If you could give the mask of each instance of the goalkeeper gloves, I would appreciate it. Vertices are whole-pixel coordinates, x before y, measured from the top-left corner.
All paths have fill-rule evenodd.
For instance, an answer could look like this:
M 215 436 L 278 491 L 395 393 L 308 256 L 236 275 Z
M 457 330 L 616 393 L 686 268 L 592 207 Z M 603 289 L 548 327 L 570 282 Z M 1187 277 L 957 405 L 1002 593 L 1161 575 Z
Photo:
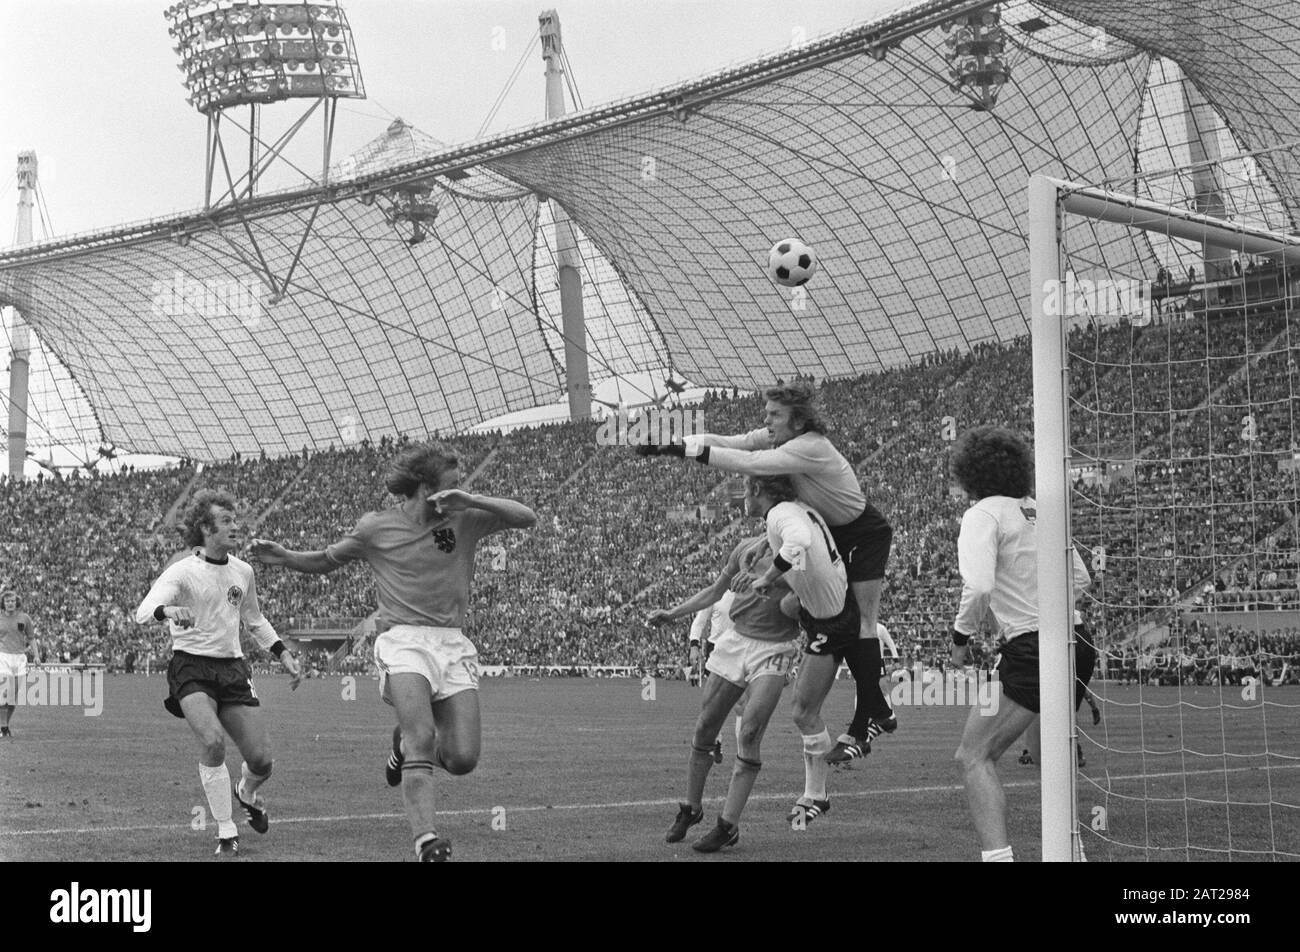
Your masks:
M 641 457 L 654 456 L 675 456 L 683 459 L 685 455 L 685 445 L 681 443 L 673 443 L 671 444 L 638 444 L 635 448 L 636 454 Z

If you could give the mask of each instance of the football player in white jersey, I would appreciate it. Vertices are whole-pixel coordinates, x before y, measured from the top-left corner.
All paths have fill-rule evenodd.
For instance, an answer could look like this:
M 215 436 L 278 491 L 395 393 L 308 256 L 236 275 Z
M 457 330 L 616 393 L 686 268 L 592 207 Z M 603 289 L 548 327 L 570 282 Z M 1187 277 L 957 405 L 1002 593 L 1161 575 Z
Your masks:
M 768 596 L 777 580 L 784 581 L 799 600 L 798 618 L 808 640 L 795 684 L 793 716 L 802 737 L 805 766 L 805 789 L 786 818 L 794 829 L 801 829 L 831 808 L 826 788 L 829 766 L 825 759 L 834 747 L 820 712 L 842 660 L 860 639 L 861 615 L 848 581 L 847 570 L 826 524 L 815 510 L 797 499 L 793 481 L 787 476 L 747 476 L 746 495 L 761 501 L 769 544 L 776 556 L 766 572 L 749 582 L 755 593 Z M 733 583 L 733 588 L 748 581 L 742 578 Z M 878 681 L 878 663 L 872 677 Z
M 968 643 L 986 610 L 992 614 L 1005 641 L 998 667 L 1001 691 L 997 712 L 989 717 L 977 706 L 970 711 L 956 757 L 962 768 L 969 805 L 985 862 L 1009 862 L 1014 858 L 1006 830 L 1006 799 L 996 771 L 996 761 L 1021 734 L 1036 721 L 1040 710 L 1036 518 L 1031 451 L 1024 441 L 1005 428 L 986 426 L 966 432 L 957 442 L 949 465 L 952 476 L 973 502 L 963 516 L 958 541 L 959 569 L 963 582 L 960 605 L 953 627 L 952 666 L 959 669 L 965 665 Z M 1081 591 L 1091 580 L 1077 550 L 1073 553 L 1075 591 Z
M 170 713 L 187 721 L 201 745 L 199 776 L 212 816 L 218 825 L 216 854 L 238 854 L 238 830 L 232 819 L 231 784 L 226 762 L 225 738 L 228 733 L 243 757 L 240 780 L 233 792 L 254 830 L 264 834 L 270 825 L 264 801 L 258 790 L 272 771 L 271 751 L 249 665 L 240 646 L 241 621 L 260 645 L 275 654 L 291 677 L 291 687 L 296 690 L 302 675 L 295 655 L 285 646 L 259 608 L 252 566 L 234 556 L 240 545 L 235 499 L 227 493 L 206 489 L 195 494 L 183 517 L 185 540 L 195 551 L 169 564 L 136 610 L 136 622 L 168 621 L 175 653 L 168 667 L 169 695 L 164 704 Z

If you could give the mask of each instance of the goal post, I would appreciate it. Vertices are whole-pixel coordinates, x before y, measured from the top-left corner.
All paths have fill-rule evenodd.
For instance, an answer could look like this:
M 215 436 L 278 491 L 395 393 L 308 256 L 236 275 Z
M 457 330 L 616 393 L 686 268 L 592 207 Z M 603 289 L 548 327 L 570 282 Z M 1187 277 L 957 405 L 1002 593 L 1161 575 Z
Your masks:
M 1072 217 L 1157 233 L 1166 238 L 1234 250 L 1240 255 L 1262 255 L 1282 265 L 1284 286 L 1290 266 L 1300 265 L 1300 238 L 1111 191 L 1035 174 L 1029 181 L 1027 220 L 1029 249 L 1030 325 L 1032 347 L 1040 632 L 1042 855 L 1044 861 L 1070 861 L 1080 835 L 1077 814 L 1076 726 L 1074 709 L 1073 618 L 1075 603 L 1071 566 L 1071 468 L 1074 457 L 1071 447 L 1069 321 L 1061 307 L 1048 306 L 1068 280 L 1063 243 L 1067 218 Z M 1105 264 L 1105 252 L 1095 254 L 1090 262 Z

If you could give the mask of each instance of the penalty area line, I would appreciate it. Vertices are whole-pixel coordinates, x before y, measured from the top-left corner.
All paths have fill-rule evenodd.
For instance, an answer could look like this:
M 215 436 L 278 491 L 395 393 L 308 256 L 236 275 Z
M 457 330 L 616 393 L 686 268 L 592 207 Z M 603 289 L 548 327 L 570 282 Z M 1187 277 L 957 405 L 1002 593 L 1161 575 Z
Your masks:
M 675 798 L 608 802 L 500 807 L 508 814 L 651 808 L 677 806 L 680 802 Z M 0 830 L 0 837 L 53 836 L 156 831 L 188 831 L 192 828 L 185 823 L 79 828 L 60 828 L 36 830 Z M 857 799 L 879 796 L 902 796 L 933 793 L 955 793 L 965 791 L 962 784 L 935 785 L 835 792 L 835 799 Z M 352 822 L 402 819 L 406 815 L 402 811 L 348 815 L 272 818 L 275 825 Z M 1105 778 L 1110 782 L 1176 778 L 1189 776 L 1262 771 L 1266 768 L 1252 767 L 1193 771 L 1170 771 L 1158 773 L 1115 775 Z M 438 817 L 454 817 L 493 816 L 497 806 L 480 808 L 436 811 Z M 801 793 L 766 793 L 751 795 L 750 801 L 794 801 Z M 1041 786 L 1037 779 L 1005 782 L 1003 789 L 1017 789 Z M 1300 765 L 1284 765 L 1268 768 L 1273 771 L 1300 769 Z M 716 796 L 705 798 L 708 803 L 724 803 L 725 797 Z

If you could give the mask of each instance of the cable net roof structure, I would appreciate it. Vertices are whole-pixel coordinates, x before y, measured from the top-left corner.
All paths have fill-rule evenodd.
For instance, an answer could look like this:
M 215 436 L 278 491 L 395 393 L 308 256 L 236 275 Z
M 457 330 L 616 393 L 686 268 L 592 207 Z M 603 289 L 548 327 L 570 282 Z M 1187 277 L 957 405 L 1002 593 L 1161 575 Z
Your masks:
M 1193 182 L 1144 176 L 1190 164 L 1210 141 L 1223 171 L 1250 179 L 1238 215 L 1279 231 L 1297 231 L 1300 185 L 1294 145 L 1300 135 L 1300 7 L 1284 0 L 1137 2 L 1000 3 L 1011 77 L 991 111 L 949 86 L 942 24 L 991 4 L 917 2 L 875 21 L 706 78 L 453 149 L 402 128 L 337 166 L 330 184 L 263 196 L 243 205 L 0 253 L 0 304 L 13 304 L 83 389 L 105 438 L 126 449 L 210 459 L 264 449 L 269 455 L 381 435 L 442 433 L 563 397 L 564 353 L 550 229 L 550 202 L 558 202 L 580 228 L 592 380 L 637 370 L 671 370 L 697 385 L 757 388 L 798 372 L 833 378 L 905 364 L 933 351 L 1008 340 L 1027 333 L 1028 270 L 1023 218 L 1028 177 L 1040 172 L 1172 202 L 1194 202 Z M 1094 266 L 1148 274 L 1195 249 L 1157 245 L 1133 231 L 1095 224 Z M 819 271 L 798 299 L 765 276 L 767 249 L 795 235 L 818 251 Z M 423 187 L 439 210 L 420 244 L 392 214 L 397 195 Z M 271 303 L 257 267 L 284 275 L 313 213 L 315 217 L 284 299 Z

